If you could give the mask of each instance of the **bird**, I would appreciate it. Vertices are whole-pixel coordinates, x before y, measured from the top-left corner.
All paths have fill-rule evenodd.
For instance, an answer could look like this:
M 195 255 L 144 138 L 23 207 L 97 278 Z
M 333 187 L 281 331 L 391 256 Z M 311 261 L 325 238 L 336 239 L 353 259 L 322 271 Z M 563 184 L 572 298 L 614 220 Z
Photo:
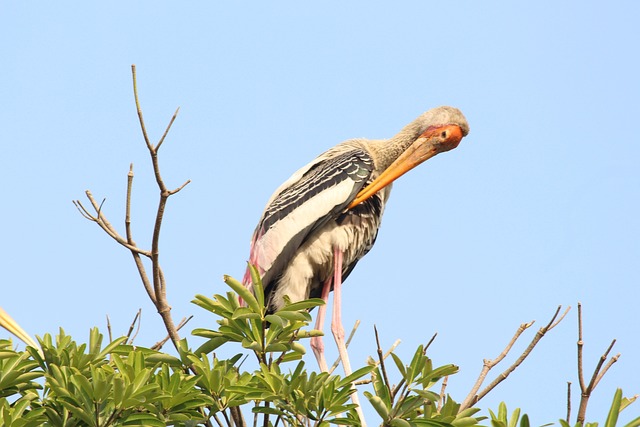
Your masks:
M 341 287 L 360 259 L 368 253 L 375 242 L 393 181 L 426 160 L 440 153 L 456 148 L 469 131 L 467 120 L 458 108 L 442 106 L 427 111 L 405 126 L 392 138 L 384 140 L 350 139 L 333 147 L 297 171 L 276 190 L 268 201 L 251 239 L 249 263 L 257 269 L 262 279 L 268 313 L 274 313 L 286 305 L 285 295 L 291 302 L 320 297 L 327 303 L 330 292 L 335 292 L 331 328 L 347 376 L 351 370 L 345 345 L 341 314 Z M 312 337 L 310 343 L 321 370 L 326 372 L 328 367 L 325 358 L 322 336 Z M 314 329 L 322 330 L 326 311 L 326 304 L 319 307 Z M 248 267 L 242 283 L 251 290 L 251 275 Z

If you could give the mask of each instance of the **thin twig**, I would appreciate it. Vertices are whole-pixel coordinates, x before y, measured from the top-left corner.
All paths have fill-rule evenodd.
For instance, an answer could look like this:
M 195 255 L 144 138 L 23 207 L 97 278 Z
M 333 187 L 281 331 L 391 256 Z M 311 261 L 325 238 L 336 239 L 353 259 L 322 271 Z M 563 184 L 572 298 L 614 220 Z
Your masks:
M 127 189 L 126 193 L 125 216 L 125 231 L 127 240 L 131 245 L 133 242 L 131 230 L 131 214 L 130 216 L 131 208 L 131 201 L 133 181 L 134 176 L 133 167 L 133 163 L 130 163 L 130 167 L 129 171 L 127 175 Z
M 472 389 L 461 405 L 459 411 L 469 408 L 480 400 L 500 383 L 506 379 L 528 356 L 537 344 L 547 332 L 559 324 L 564 318 L 570 309 L 569 306 L 559 318 L 558 316 L 562 306 L 559 306 L 551 319 L 546 326 L 540 328 L 530 343 L 513 364 L 500 374 L 487 386 L 482 391 L 478 392 L 488 373 L 494 366 L 504 359 L 522 333 L 534 323 L 533 321 L 528 323 L 522 324 L 520 326 L 503 352 L 495 360 L 485 360 L 482 371 Z
M 109 316 L 107 313 L 106 317 L 107 327 L 108 332 L 109 342 L 112 342 L 113 341 L 111 325 Z
M 128 243 L 126 239 L 125 239 L 117 233 L 111 224 L 101 212 L 100 213 L 102 204 L 98 204 L 91 192 L 88 189 L 85 193 L 97 214 L 97 216 L 93 216 L 89 212 L 79 200 L 74 200 L 73 203 L 82 215 L 87 219 L 97 224 L 101 228 L 111 237 L 123 246 L 134 252 L 147 257 L 151 256 L 151 252 L 140 249 L 134 245 Z
M 616 339 L 613 340 L 599 360 L 594 370 L 591 378 L 589 384 L 585 386 L 583 370 L 583 349 L 584 343 L 583 338 L 582 315 L 582 305 L 578 302 L 578 336 L 577 349 L 578 355 L 577 359 L 578 367 L 578 375 L 580 383 L 581 393 L 580 403 L 577 415 L 576 423 L 584 424 L 589 400 L 594 389 L 609 369 L 619 358 L 621 354 L 616 354 L 605 364 L 609 354 L 616 342 Z
M 409 390 L 404 378 L 402 378 L 399 382 L 391 391 L 391 397 L 392 401 L 394 400 L 396 395 L 402 390 L 403 393 L 407 393 Z M 435 333 L 423 348 L 423 355 L 427 354 L 426 353 L 426 350 L 434 341 L 437 335 L 437 333 Z
M 448 375 L 443 378 L 443 380 L 440 392 L 439 399 L 437 407 L 438 412 L 441 412 L 440 411 L 444 405 L 445 401 L 445 392 L 448 382 L 449 375 L 448 377 Z
M 224 418 L 227 425 L 227 426 L 231 426 L 234 424 L 232 424 L 230 419 L 228 415 L 226 410 L 221 411 L 221 412 Z
M 223 427 L 223 425 L 217 414 L 218 413 L 213 413 L 212 416 L 218 425 L 218 426 Z
M 159 261 L 159 243 L 160 233 L 166 205 L 169 196 L 176 193 L 186 186 L 190 181 L 186 181 L 183 185 L 172 191 L 168 190 L 162 178 L 158 158 L 158 150 L 172 126 L 177 116 L 179 109 L 175 112 L 158 144 L 154 147 L 150 142 L 146 128 L 137 89 L 137 78 L 135 65 L 132 65 L 132 73 L 134 96 L 137 111 L 141 129 L 151 158 L 154 174 L 160 193 L 160 198 L 157 210 L 153 231 L 151 249 L 152 272 L 151 273 L 156 308 L 162 319 L 171 340 L 177 349 L 180 338 L 172 317 L 170 313 L 171 309 L 166 297 L 166 289 L 162 272 Z
M 174 113 L 171 119 L 162 136 L 156 146 L 155 149 L 156 153 L 160 148 L 160 147 L 164 141 L 169 132 L 170 129 L 178 115 L 180 108 L 178 107 Z
M 387 359 L 395 349 L 401 342 L 401 340 L 397 339 L 392 345 L 386 353 L 384 354 L 383 359 Z M 362 385 L 369 384 L 373 381 L 370 379 L 363 379 L 365 380 L 360 380 L 353 383 L 356 385 Z M 378 365 L 379 363 L 380 362 L 374 360 L 373 358 L 369 357 L 367 360 L 367 364 Z
M 608 357 L 608 355 L 615 344 L 617 339 L 613 339 L 611 343 L 605 352 L 600 358 L 594 370 L 594 372 L 588 386 L 588 390 L 593 390 L 597 382 L 598 375 L 604 363 Z
M 423 350 L 423 355 L 426 355 L 427 350 L 434 341 L 436 338 L 438 334 L 437 335 L 437 331 L 431 338 L 425 346 Z
M 131 67 L 132 71 L 132 75 L 134 96 L 136 108 L 144 140 L 149 150 L 153 148 L 151 144 L 147 133 L 139 100 L 138 96 L 136 67 L 134 63 Z
M 593 387 L 594 389 L 612 365 L 617 362 L 621 355 L 622 354 L 618 353 L 609 360 L 598 375 L 594 383 Z
M 140 328 L 141 319 L 141 315 L 142 309 L 140 308 L 137 312 L 132 322 L 126 335 L 129 344 L 133 344 L 134 340 L 137 335 Z M 133 338 L 131 338 L 131 334 L 132 334 L 136 324 L 137 322 L 138 326 L 136 333 Z
M 392 345 L 386 353 L 385 352 L 384 359 L 385 359 L 394 351 L 401 342 L 400 338 L 399 340 L 398 338 Z
M 567 409 L 566 422 L 568 423 L 570 422 L 571 410 L 571 382 L 567 382 Z
M 246 423 L 242 413 L 240 409 L 240 407 L 236 406 L 234 407 L 229 408 L 230 412 L 236 427 L 246 427 Z
M 169 334 L 166 337 L 154 344 L 151 348 L 152 350 L 156 350 L 156 351 L 160 350 L 165 343 L 171 338 Z M 179 330 L 187 324 L 193 317 L 193 315 L 191 315 L 187 318 L 183 318 L 178 324 L 176 328 L 178 330 Z
M 378 331 L 376 326 L 374 324 L 374 331 L 377 348 L 377 352 L 382 375 L 384 383 L 390 395 L 391 395 L 391 386 L 387 374 L 386 368 L 384 362 L 383 352 L 381 348 Z M 393 398 L 391 403 L 393 406 Z
M 582 304 L 578 301 L 578 331 L 577 352 L 578 374 L 578 378 L 581 391 L 583 392 L 587 389 L 584 381 L 583 366 L 583 347 L 584 343 L 583 340 L 582 317 Z
M 544 327 L 540 328 L 528 346 L 514 363 L 483 390 L 478 394 L 476 402 L 480 400 L 501 382 L 508 377 L 508 375 L 516 369 L 529 355 L 533 349 L 546 333 L 557 325 L 566 315 L 569 312 L 570 308 L 569 306 L 562 315 L 556 321 L 556 319 L 562 306 L 559 306 L 549 323 Z
M 173 195 L 177 193 L 183 189 L 187 185 L 191 182 L 191 180 L 187 180 L 180 186 L 173 190 L 168 191 L 169 196 L 170 195 Z
M 125 209 L 125 230 L 127 241 L 131 246 L 138 247 L 132 237 L 131 224 L 131 204 L 133 180 L 134 178 L 133 163 L 131 163 L 127 177 L 126 206 Z M 155 306 L 157 306 L 157 299 L 143 263 L 142 260 L 137 252 L 131 251 L 137 270 L 146 292 Z
M 477 402 L 477 393 L 487 376 L 490 370 L 497 364 L 504 359 L 514 344 L 523 332 L 532 325 L 534 321 L 521 324 L 503 351 L 493 360 L 487 359 L 483 359 L 483 367 L 476 381 L 471 390 L 461 405 L 460 410 L 462 410 L 470 407 Z

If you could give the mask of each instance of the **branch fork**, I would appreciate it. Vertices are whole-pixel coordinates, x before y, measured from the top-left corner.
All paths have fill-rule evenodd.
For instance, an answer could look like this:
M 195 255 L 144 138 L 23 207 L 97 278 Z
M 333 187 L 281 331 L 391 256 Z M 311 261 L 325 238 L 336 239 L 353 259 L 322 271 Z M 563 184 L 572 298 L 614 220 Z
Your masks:
M 163 321 L 169 337 L 177 349 L 180 338 L 177 330 L 187 322 L 183 321 L 180 326 L 176 327 L 170 313 L 171 309 L 167 299 L 165 278 L 160 263 L 159 241 L 164 212 L 168 198 L 182 190 L 191 181 L 188 180 L 178 187 L 172 190 L 168 190 L 161 175 L 158 158 L 158 152 L 177 116 L 179 107 L 175 112 L 157 144 L 153 145 L 148 136 L 138 95 L 135 65 L 132 65 L 132 72 L 134 99 L 142 133 L 151 159 L 155 178 L 160 194 L 153 232 L 151 250 L 146 250 L 138 247 L 132 237 L 131 222 L 131 199 L 134 175 L 133 164 L 131 164 L 127 176 L 127 184 L 125 218 L 125 237 L 118 233 L 102 212 L 102 207 L 104 200 L 100 203 L 95 199 L 91 192 L 87 190 L 85 194 L 90 203 L 94 213 L 87 208 L 78 200 L 72 201 L 82 216 L 88 220 L 95 223 L 113 239 L 131 252 L 145 290 Z M 151 262 L 151 280 L 147 274 L 142 257 L 148 258 Z M 166 340 L 157 343 L 155 347 L 159 349 Z
M 524 331 L 531 327 L 535 321 L 521 324 L 503 351 L 494 359 L 485 359 L 483 362 L 483 367 L 479 376 L 471 390 L 459 408 L 459 412 L 471 407 L 475 404 L 509 376 L 529 355 L 538 342 L 543 338 L 545 334 L 556 326 L 562 321 L 569 311 L 570 307 L 565 310 L 563 314 L 558 317 L 562 307 L 559 305 L 550 321 L 544 326 L 539 329 L 527 347 L 521 354 L 514 363 L 496 377 L 490 384 L 480 391 L 480 388 L 491 370 L 505 358 Z

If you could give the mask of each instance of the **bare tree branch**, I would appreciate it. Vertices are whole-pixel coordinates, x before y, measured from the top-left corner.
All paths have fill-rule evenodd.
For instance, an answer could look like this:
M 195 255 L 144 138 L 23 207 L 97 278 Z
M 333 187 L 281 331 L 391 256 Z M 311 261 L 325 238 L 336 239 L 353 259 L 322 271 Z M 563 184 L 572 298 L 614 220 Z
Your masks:
M 391 397 L 392 401 L 394 400 L 396 395 L 402 390 L 403 394 L 409 391 L 408 388 L 408 384 L 406 384 L 405 379 L 406 378 L 402 378 L 397 385 L 394 386 L 391 391 Z M 423 348 L 423 355 L 426 354 L 426 351 L 429 346 L 433 343 L 438 333 L 434 333 L 434 334 Z
M 134 96 L 136 108 L 144 140 L 147 147 L 151 152 L 153 149 L 149 139 L 143 117 L 143 114 L 140 105 L 138 96 L 137 83 L 137 77 L 135 63 L 131 67 L 132 71 L 132 75 Z
M 601 377 L 602 372 L 601 371 L 603 365 L 616 342 L 616 339 L 613 339 L 611 343 L 605 352 L 600 358 L 597 364 L 589 384 L 588 387 L 592 390 L 594 389 L 598 382 Z M 616 361 L 619 356 L 619 354 L 610 359 L 612 360 L 606 365 L 610 367 L 612 363 Z
M 160 198 L 153 231 L 151 252 L 153 292 L 156 298 L 155 303 L 158 312 L 162 318 L 170 337 L 176 348 L 180 339 L 170 313 L 171 308 L 168 303 L 166 298 L 159 261 L 159 240 L 163 217 L 168 197 L 172 194 L 167 190 L 161 175 L 158 160 L 158 149 L 160 144 L 164 139 L 175 119 L 177 111 L 172 118 L 159 144 L 155 148 L 151 143 L 148 136 L 139 99 L 137 88 L 136 66 L 132 64 L 132 73 L 134 97 L 140 125 L 152 162 L 154 174 L 160 191 Z
M 246 423 L 242 413 L 239 406 L 237 406 L 229 408 L 235 426 L 240 427 L 246 427 Z
M 155 148 L 156 153 L 157 152 L 164 141 L 169 132 L 170 129 L 178 115 L 180 108 L 178 107 L 174 113 L 166 129 Z
M 376 327 L 374 324 L 374 331 L 377 348 L 377 352 L 382 375 L 383 376 L 383 380 L 389 394 L 392 398 L 391 402 L 393 406 L 393 397 L 391 393 L 391 385 L 388 378 L 386 368 L 384 362 L 383 352 L 381 348 L 378 332 Z
M 387 351 L 384 355 L 383 358 L 384 359 L 388 358 L 390 355 L 401 342 L 401 340 L 397 339 Z M 369 384 L 373 381 L 370 379 L 363 379 L 365 380 L 360 380 L 353 383 L 356 385 L 362 385 Z M 367 364 L 377 364 L 380 362 L 375 361 L 372 357 L 368 357 Z
M 571 408 L 571 382 L 567 382 L 567 409 L 566 422 L 570 424 Z
M 79 200 L 73 202 L 83 217 L 97 224 L 112 238 L 131 251 L 135 264 L 144 287 L 149 297 L 155 306 L 163 321 L 168 334 L 174 345 L 178 348 L 179 336 L 170 313 L 171 308 L 167 300 L 165 279 L 159 261 L 159 241 L 162 223 L 168 197 L 180 191 L 190 182 L 189 180 L 174 190 L 168 190 L 161 176 L 158 158 L 158 150 L 166 138 L 177 116 L 179 109 L 175 111 L 161 138 L 155 147 L 151 144 L 146 127 L 138 94 L 137 83 L 136 67 L 132 64 L 132 75 L 134 99 L 143 137 L 151 158 L 156 182 L 160 191 L 160 197 L 153 229 L 151 252 L 139 248 L 133 239 L 133 234 L 131 228 L 131 204 L 134 173 L 132 163 L 127 176 L 127 186 L 125 216 L 125 239 L 120 235 L 102 213 L 102 204 L 97 203 L 90 191 L 85 192 L 96 214 L 90 213 Z M 151 281 L 147 273 L 141 255 L 151 259 Z
M 117 242 L 131 251 L 147 257 L 151 257 L 151 252 L 140 249 L 136 246 L 131 244 L 116 232 L 112 225 L 102 213 L 101 210 L 102 203 L 98 204 L 91 192 L 88 189 L 85 193 L 96 213 L 94 217 L 84 206 L 79 200 L 74 200 L 73 203 L 82 215 L 87 219 L 95 223 Z
M 153 350 L 159 351 L 163 346 L 170 338 L 170 335 L 167 335 L 166 337 L 154 344 L 151 348 Z M 179 330 L 187 324 L 193 317 L 193 315 L 191 315 L 187 318 L 183 318 L 179 323 L 175 329 Z
M 522 333 L 534 323 L 534 321 L 521 324 L 516 331 L 504 350 L 493 360 L 488 359 L 484 359 L 483 363 L 483 367 L 473 387 L 461 405 L 460 410 L 470 407 L 479 400 L 476 394 L 482 385 L 490 370 L 502 360 L 503 360 Z
M 589 399 L 594 389 L 609 369 L 620 357 L 619 353 L 611 357 L 605 365 L 608 356 L 616 342 L 614 338 L 611 343 L 599 360 L 593 372 L 592 376 L 588 385 L 585 385 L 583 369 L 583 349 L 584 343 L 583 338 L 582 315 L 582 305 L 578 302 L 578 336 L 577 349 L 578 375 L 581 391 L 581 396 L 580 403 L 576 419 L 577 423 L 584 424 Z
M 491 369 L 504 359 L 522 333 L 531 326 L 535 322 L 522 323 L 502 353 L 494 360 L 485 360 L 483 368 L 477 380 L 472 389 L 461 405 L 459 411 L 466 409 L 475 404 L 493 389 L 501 382 L 505 380 L 529 355 L 533 349 L 546 333 L 560 323 L 564 318 L 570 309 L 569 306 L 559 318 L 557 318 L 562 306 L 559 306 L 548 324 L 544 327 L 540 328 L 528 346 L 513 364 L 500 374 L 487 386 L 482 391 L 478 392 L 488 373 Z
M 137 88 L 136 67 L 132 64 L 132 74 L 135 103 L 143 136 L 151 157 L 154 173 L 160 192 L 160 198 L 155 221 L 153 232 L 151 253 L 152 267 L 152 278 L 156 309 L 162 318 L 169 335 L 176 349 L 180 339 L 170 313 L 171 308 L 166 298 L 166 288 L 164 285 L 164 278 L 160 267 L 159 258 L 159 240 L 163 217 L 168 197 L 173 194 L 167 190 L 161 175 L 158 160 L 158 148 L 165 138 L 177 116 L 178 109 L 174 114 L 163 135 L 158 145 L 155 148 L 150 142 L 144 121 L 139 99 Z M 183 188 L 188 182 L 179 188 Z
M 138 247 L 132 237 L 131 224 L 131 199 L 134 174 L 133 167 L 133 163 L 131 163 L 129 171 L 127 175 L 127 188 L 125 214 L 125 230 L 127 239 L 127 243 L 135 247 Z M 145 269 L 144 264 L 138 252 L 131 251 L 133 259 L 146 292 L 149 297 L 155 306 L 157 306 L 157 299 L 151 283 Z M 150 252 L 148 256 L 150 259 Z
M 134 341 L 140 329 L 141 321 L 141 317 L 142 309 L 139 309 L 134 317 L 133 321 L 132 322 L 126 335 L 129 344 L 133 344 Z M 136 325 L 137 323 L 137 327 L 135 335 L 132 338 L 131 335 L 133 332 Z
M 584 381 L 583 366 L 583 347 L 584 343 L 583 340 L 582 317 L 582 306 L 580 302 L 578 302 L 578 331 L 577 352 L 578 374 L 579 383 L 581 391 L 586 390 L 586 386 Z
M 107 327 L 108 332 L 109 342 L 112 342 L 113 341 L 112 332 L 110 321 L 110 319 L 108 315 L 106 315 Z
M 448 375 L 443 378 L 443 380 L 439 396 L 437 407 L 439 413 L 440 411 L 444 405 L 445 401 L 445 393 L 448 382 L 449 375 L 448 377 Z
M 436 332 L 427 343 L 424 348 L 422 353 L 426 355 L 426 353 L 428 349 L 435 340 L 438 334 L 437 332 Z

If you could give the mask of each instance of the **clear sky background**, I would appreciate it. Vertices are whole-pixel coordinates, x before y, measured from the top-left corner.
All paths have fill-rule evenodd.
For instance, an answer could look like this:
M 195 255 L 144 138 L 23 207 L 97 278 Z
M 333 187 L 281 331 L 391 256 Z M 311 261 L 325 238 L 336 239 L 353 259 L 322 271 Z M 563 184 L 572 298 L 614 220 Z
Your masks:
M 566 319 L 542 340 L 529 359 L 478 406 L 496 409 L 502 400 L 529 413 L 534 426 L 556 421 L 566 414 L 566 382 L 573 381 L 574 415 L 579 393 L 576 374 L 577 301 L 584 303 L 585 375 L 591 375 L 594 364 L 613 338 L 619 339 L 612 353 L 623 354 L 593 394 L 588 419 L 603 422 L 616 386 L 629 395 L 640 393 L 639 289 L 640 275 L 639 139 L 638 2 L 442 2 L 412 1 L 177 3 L 140 1 L 103 3 L 3 2 L 0 6 L 0 177 L 2 184 L 0 275 L 0 302 L 33 336 L 56 332 L 59 327 L 84 342 L 92 325 L 105 329 L 108 314 L 115 332 L 125 333 L 138 307 L 143 309 L 142 329 L 136 343 L 149 346 L 164 336 L 163 326 L 140 284 L 130 254 L 78 214 L 71 202 L 89 188 L 98 199 L 107 198 L 102 212 L 123 232 L 125 179 L 131 161 L 135 166 L 133 229 L 137 243 L 148 248 L 158 196 L 133 105 L 130 64 L 137 64 L 140 95 L 150 135 L 157 141 L 176 107 L 181 112 L 161 152 L 162 173 L 169 188 L 193 182 L 169 201 L 160 247 L 174 318 L 195 314 L 189 328 L 211 326 L 215 320 L 189 302 L 195 294 L 226 293 L 222 274 L 242 277 L 251 233 L 271 192 L 299 167 L 333 145 L 352 137 L 388 138 L 429 107 L 453 105 L 464 111 L 472 130 L 456 150 L 438 156 L 401 178 L 395 185 L 375 248 L 357 267 L 344 287 L 345 326 L 363 321 L 350 354 L 356 366 L 375 352 L 372 325 L 377 324 L 385 347 L 400 338 L 399 354 L 406 358 L 438 331 L 430 352 L 436 364 L 457 363 L 462 371 L 450 379 L 448 392 L 461 401 L 479 373 L 483 358 L 497 357 L 520 323 L 538 320 L 508 360 L 512 360 L 560 305 L 573 307 Z M 627 421 L 640 414 L 638 402 L 621 416 Z M 335 354 L 333 342 L 327 339 L 329 354 Z

